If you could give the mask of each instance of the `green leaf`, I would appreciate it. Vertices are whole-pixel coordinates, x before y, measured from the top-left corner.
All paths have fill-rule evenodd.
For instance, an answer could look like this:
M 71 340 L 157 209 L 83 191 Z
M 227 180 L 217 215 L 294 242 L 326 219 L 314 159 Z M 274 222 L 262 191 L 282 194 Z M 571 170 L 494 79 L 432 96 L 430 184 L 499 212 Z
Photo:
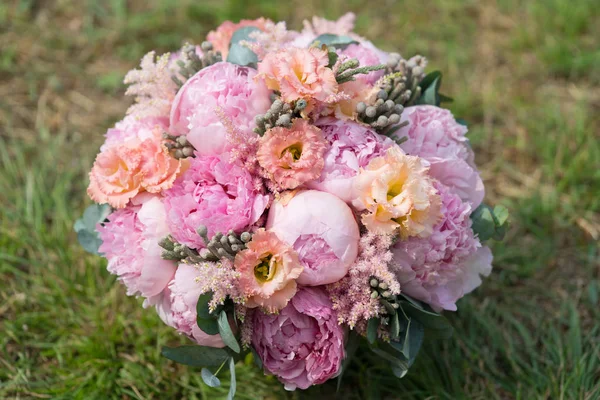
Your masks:
M 467 121 L 461 118 L 456 118 L 455 121 L 459 124 L 464 126 L 468 126 L 468 125 Z
M 196 306 L 197 316 L 197 324 L 200 329 L 205 333 L 209 335 L 215 335 L 219 333 L 219 329 L 217 320 L 215 315 L 211 314 L 209 310 L 209 303 L 213 296 L 213 292 L 208 292 L 200 295 Z
M 201 376 L 204 383 L 210 387 L 214 387 L 212 388 L 218 387 L 221 385 L 220 381 L 211 371 L 206 368 L 202 368 L 201 372 Z
M 224 310 L 219 314 L 218 321 L 218 330 L 225 345 L 237 353 L 240 353 L 240 346 L 231 329 L 228 318 L 227 314 Z
M 111 207 L 107 204 L 91 204 L 85 211 L 81 219 L 76 220 L 73 227 L 77 235 L 78 240 L 82 247 L 88 252 L 94 254 L 98 254 L 98 249 L 102 243 L 96 230 L 96 225 L 105 221 L 107 216 L 111 213 Z
M 233 400 L 236 392 L 236 378 L 235 367 L 235 363 L 233 358 L 230 358 L 230 362 L 229 363 L 231 380 L 230 381 L 230 389 L 228 393 L 227 400 Z
M 421 95 L 417 101 L 416 104 L 420 105 L 425 104 L 439 106 L 441 102 L 439 92 L 439 88 L 441 84 L 442 75 L 440 71 L 433 71 L 425 76 L 421 82 L 418 84 L 421 89 Z
M 391 320 L 390 329 L 390 338 L 393 340 L 398 339 L 398 338 L 400 334 L 400 324 L 399 320 L 398 313 L 393 314 L 395 315 L 390 316 L 390 322 Z M 410 325 L 410 319 L 409 321 L 409 327 Z
M 337 53 L 333 51 L 328 51 L 328 58 L 329 60 L 328 67 L 331 68 L 334 66 L 337 61 L 339 57 Z
M 173 361 L 186 365 L 198 367 L 217 367 L 227 360 L 230 356 L 225 349 L 192 345 L 181 346 L 173 348 L 169 347 L 163 347 L 161 354 L 165 357 Z
M 414 362 L 423 342 L 424 334 L 423 326 L 416 320 L 410 319 L 405 335 L 397 342 L 393 341 L 389 342 L 391 346 L 402 354 L 406 358 L 409 368 Z
M 498 240 L 502 240 L 508 228 L 508 221 L 509 213 L 505 206 L 498 205 L 492 209 L 490 206 L 482 203 L 471 215 L 472 224 L 472 228 L 482 242 L 491 238 Z
M 254 362 L 259 369 L 261 370 L 263 369 L 263 365 L 262 361 L 260 357 L 254 348 L 255 347 L 250 346 L 250 348 L 253 358 Z
M 255 67 L 258 61 L 257 55 L 250 49 L 240 44 L 241 41 L 253 42 L 255 39 L 250 38 L 250 33 L 261 30 L 257 28 L 248 26 L 239 29 L 233 33 L 230 43 L 228 54 L 226 61 L 235 64 L 243 66 L 250 66 Z
M 453 327 L 446 318 L 427 307 L 427 308 L 415 306 L 413 303 L 402 300 L 400 305 L 405 314 L 421 323 L 426 328 L 440 332 L 436 332 L 438 337 L 451 337 L 453 332 Z
M 372 318 L 368 321 L 367 330 L 367 338 L 368 342 L 372 344 L 376 342 L 377 338 L 377 332 L 379 325 L 379 319 L 377 318 Z
M 337 379 L 337 386 L 336 393 L 338 392 L 341 386 L 342 378 L 344 373 L 351 361 L 355 353 L 359 346 L 360 342 L 360 336 L 353 331 L 352 330 L 348 336 L 348 339 L 345 347 L 345 351 L 346 355 L 341 365 L 340 372 Z
M 315 38 L 311 45 L 311 46 L 318 43 L 322 45 L 326 45 L 328 47 L 334 47 L 339 49 L 343 49 L 351 44 L 357 44 L 358 42 L 352 38 L 348 36 L 344 35 L 326 34 L 322 34 Z

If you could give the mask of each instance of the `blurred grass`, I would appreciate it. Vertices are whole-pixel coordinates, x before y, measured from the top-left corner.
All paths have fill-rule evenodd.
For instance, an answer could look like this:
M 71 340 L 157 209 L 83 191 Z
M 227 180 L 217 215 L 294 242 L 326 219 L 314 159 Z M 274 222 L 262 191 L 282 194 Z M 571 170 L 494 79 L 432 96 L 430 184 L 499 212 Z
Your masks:
M 421 1 L 295 0 L 284 3 L 274 1 L 64 0 L 10 0 L 0 3 L 0 309 L 0 398 L 106 399 L 223 398 L 228 388 L 206 389 L 196 369 L 178 366 L 160 357 L 160 346 L 185 342 L 135 299 L 126 297 L 100 259 L 86 255 L 76 242 L 71 225 L 89 201 L 85 198 L 86 174 L 103 139 L 102 132 L 121 117 L 128 103 L 123 94 L 122 76 L 149 50 L 167 51 L 179 47 L 184 40 L 201 41 L 206 32 L 225 19 L 255 18 L 263 15 L 300 29 L 302 20 L 314 14 L 334 18 L 349 10 L 357 14 L 357 31 L 385 49 L 428 56 L 431 68 L 444 71 L 443 91 L 456 99 L 449 107 L 457 117 L 466 119 L 486 185 L 488 203 L 502 203 L 511 209 L 512 227 L 505 242 L 494 244 L 495 271 L 479 290 L 459 303 L 459 312 L 449 316 L 456 328 L 455 337 L 444 342 L 430 338 L 412 371 L 399 381 L 365 351 L 354 361 L 338 398 L 348 399 L 600 399 L 600 347 L 599 298 L 600 248 L 600 12 L 596 0 L 496 1 Z M 239 399 L 334 398 L 335 382 L 301 393 L 285 393 L 273 378 L 265 377 L 250 364 L 238 367 Z

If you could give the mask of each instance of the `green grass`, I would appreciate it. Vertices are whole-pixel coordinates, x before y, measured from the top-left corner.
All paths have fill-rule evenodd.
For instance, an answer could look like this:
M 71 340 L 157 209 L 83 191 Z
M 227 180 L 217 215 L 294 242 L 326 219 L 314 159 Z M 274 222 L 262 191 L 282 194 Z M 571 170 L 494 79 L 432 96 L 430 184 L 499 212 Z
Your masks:
M 160 346 L 185 343 L 150 310 L 141 309 L 141 300 L 127 297 L 101 259 L 86 254 L 77 244 L 71 225 L 89 202 L 85 195 L 87 174 L 107 127 L 120 118 L 127 106 L 120 78 L 150 49 L 167 51 L 187 40 L 198 41 L 222 20 L 265 16 L 288 21 L 291 27 L 301 28 L 301 20 L 314 14 L 336 17 L 348 9 L 358 13 L 357 31 L 383 47 L 408 56 L 418 52 L 430 58 L 430 68 L 444 71 L 443 92 L 456 98 L 449 108 L 467 122 L 487 189 L 487 202 L 506 205 L 511 210 L 512 226 L 504 243 L 493 243 L 496 269 L 480 289 L 459 303 L 459 311 L 448 316 L 457 330 L 453 339 L 442 341 L 430 337 L 411 372 L 400 381 L 366 351 L 351 363 L 339 399 L 600 399 L 600 245 L 600 14 L 595 0 L 519 2 L 515 0 L 451 1 L 289 1 L 178 1 L 158 0 L 62 1 L 8 0 L 0 6 L 0 398 L 109 399 L 223 399 L 228 388 L 210 389 L 202 384 L 198 370 L 175 365 L 160 356 Z M 286 393 L 273 378 L 264 376 L 249 362 L 238 366 L 238 395 L 239 399 L 334 398 L 335 382 L 304 392 Z

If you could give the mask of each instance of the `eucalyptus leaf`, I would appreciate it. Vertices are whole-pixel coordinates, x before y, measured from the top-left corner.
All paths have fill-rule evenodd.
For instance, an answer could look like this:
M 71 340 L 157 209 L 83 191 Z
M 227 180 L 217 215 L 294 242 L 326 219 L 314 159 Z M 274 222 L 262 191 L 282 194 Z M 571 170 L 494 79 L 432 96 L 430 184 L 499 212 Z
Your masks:
M 221 385 L 220 381 L 211 371 L 206 368 L 202 368 L 201 372 L 201 376 L 204 383 L 210 387 L 214 387 L 212 388 L 218 387 Z
M 173 348 L 169 347 L 163 347 L 161 354 L 165 357 L 173 361 L 186 365 L 197 367 L 217 367 L 227 360 L 230 356 L 225 349 L 192 345 L 187 345 Z
M 390 316 L 390 338 L 393 340 L 398 338 L 400 334 L 400 325 L 398 313 L 393 314 L 395 315 Z M 409 327 L 410 325 L 410 319 L 409 321 Z
M 97 224 L 104 222 L 111 211 L 111 207 L 107 204 L 93 204 L 86 208 L 83 215 L 80 219 L 76 220 L 73 227 L 77 235 L 78 240 L 82 247 L 88 252 L 94 254 L 98 254 L 98 249 L 103 242 L 100 238 L 96 229 Z
M 209 303 L 213 296 L 213 292 L 208 292 L 200 295 L 196 306 L 197 316 L 197 324 L 200 329 L 205 333 L 209 335 L 215 335 L 219 333 L 219 328 L 217 320 L 215 315 L 211 314 L 209 310 Z
M 229 362 L 230 374 L 230 389 L 228 393 L 227 400 L 233 400 L 236 392 L 236 379 L 235 366 L 235 362 L 233 358 L 230 358 Z
M 250 346 L 250 348 L 253 358 L 254 362 L 259 369 L 261 370 L 263 369 L 263 365 L 262 360 L 254 348 L 255 347 Z
M 322 34 L 315 38 L 311 44 L 312 45 L 319 43 L 321 45 L 325 45 L 328 47 L 334 47 L 339 49 L 343 49 L 351 44 L 359 44 L 356 40 L 350 37 L 345 35 L 326 34 Z
M 421 95 L 415 104 L 424 105 L 428 105 L 439 106 L 441 102 L 439 93 L 439 89 L 441 82 L 442 74 L 438 71 L 434 71 L 429 74 L 423 79 L 419 85 L 421 88 Z
M 228 318 L 227 314 L 224 310 L 219 314 L 218 321 L 218 330 L 225 345 L 235 352 L 240 354 L 240 346 L 231 329 Z
M 367 338 L 368 342 L 372 344 L 376 342 L 377 338 L 377 332 L 379 325 L 379 319 L 377 318 L 372 318 L 368 321 L 367 328 Z
M 422 345 L 424 336 L 424 330 L 422 325 L 416 320 L 411 319 L 409 322 L 408 327 L 404 335 L 400 341 L 391 341 L 390 346 L 400 353 L 407 361 L 409 367 L 412 365 Z
M 504 236 L 508 227 L 508 221 L 509 213 L 505 206 L 498 205 L 492 209 L 490 206 L 482 203 L 471 215 L 472 224 L 472 228 L 482 242 L 492 238 L 496 240 L 501 240 Z
M 235 31 L 230 41 L 229 49 L 227 59 L 226 61 L 235 64 L 243 66 L 250 66 L 255 67 L 258 61 L 257 55 L 250 49 L 240 43 L 241 41 L 254 42 L 255 40 L 250 37 L 250 34 L 260 30 L 256 27 L 246 26 L 248 27 L 243 27 Z

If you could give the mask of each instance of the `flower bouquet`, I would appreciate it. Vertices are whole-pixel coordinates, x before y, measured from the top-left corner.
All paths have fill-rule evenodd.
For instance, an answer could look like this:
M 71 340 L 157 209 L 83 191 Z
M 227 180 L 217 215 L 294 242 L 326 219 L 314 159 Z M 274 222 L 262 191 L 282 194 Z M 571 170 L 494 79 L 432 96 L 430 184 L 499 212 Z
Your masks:
M 354 16 L 350 13 L 335 21 L 313 18 L 300 33 L 263 18 L 224 23 L 200 45 L 186 44 L 180 51 L 156 57 L 153 51 L 142 58 L 141 67 L 126 74 L 127 93 L 136 97 L 123 120 L 109 130 L 89 175 L 88 194 L 95 203 L 74 226 L 83 248 L 107 258 L 109 271 L 125 285 L 128 294 L 144 297 L 144 307 L 154 308 L 163 322 L 189 338 L 195 344 L 162 350 L 166 358 L 201 368 L 204 381 L 212 386 L 221 384 L 214 371 L 228 364 L 235 381 L 235 362 L 251 352 L 258 366 L 279 379 L 287 390 L 304 389 L 341 375 L 362 337 L 399 377 L 406 375 L 428 331 L 448 336 L 453 329 L 439 312 L 457 310 L 456 301 L 476 288 L 491 271 L 492 253 L 482 242 L 490 238 L 501 239 L 506 228 L 507 210 L 483 205 L 484 186 L 474 162 L 465 124 L 439 105 L 451 99 L 439 93 L 441 73 L 426 73 L 427 59 L 418 55 L 408 59 L 381 50 L 352 31 Z

